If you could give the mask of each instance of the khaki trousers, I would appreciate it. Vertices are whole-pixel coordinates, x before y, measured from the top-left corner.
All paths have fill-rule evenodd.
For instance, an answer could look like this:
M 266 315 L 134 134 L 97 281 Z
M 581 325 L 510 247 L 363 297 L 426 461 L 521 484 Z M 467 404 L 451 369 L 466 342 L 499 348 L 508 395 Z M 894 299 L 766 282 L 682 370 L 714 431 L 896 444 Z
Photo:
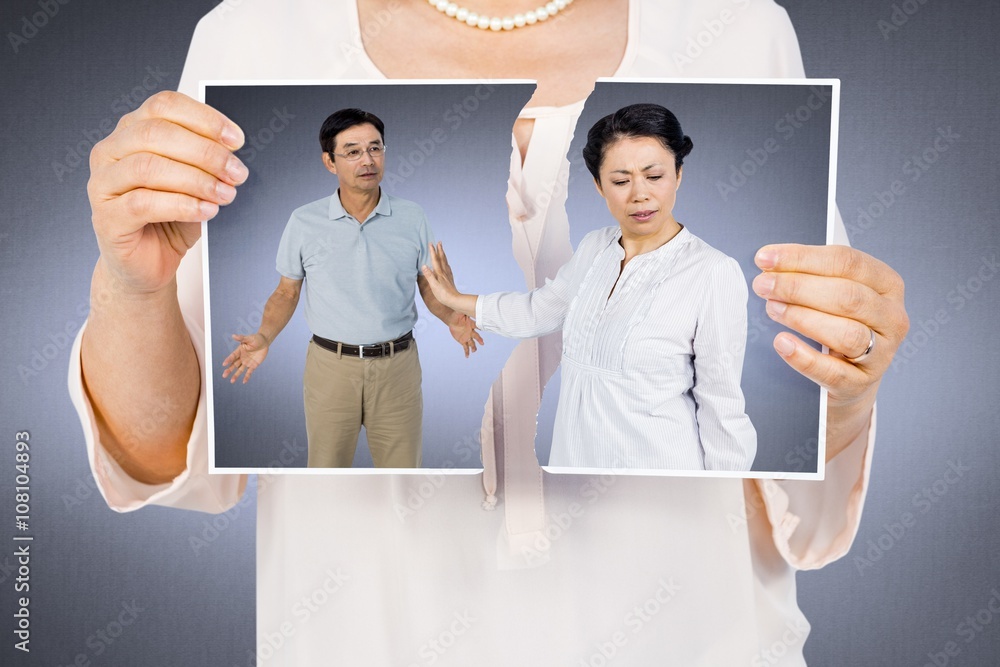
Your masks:
M 310 341 L 308 346 L 303 384 L 309 467 L 352 467 L 360 429 L 364 426 L 374 465 L 379 468 L 412 468 L 421 466 L 422 414 L 421 372 L 415 340 L 404 350 L 385 357 L 366 359 L 344 355 L 325 349 Z

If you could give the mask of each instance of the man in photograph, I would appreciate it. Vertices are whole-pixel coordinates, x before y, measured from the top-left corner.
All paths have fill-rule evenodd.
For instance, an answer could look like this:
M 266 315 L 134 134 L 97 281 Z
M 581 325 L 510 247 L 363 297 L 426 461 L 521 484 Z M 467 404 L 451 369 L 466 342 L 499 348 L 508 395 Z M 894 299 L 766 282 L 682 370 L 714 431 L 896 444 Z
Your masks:
M 419 268 L 429 262 L 428 247 L 433 237 L 421 206 L 381 191 L 386 147 L 383 122 L 375 115 L 359 109 L 342 109 L 327 117 L 319 134 L 325 168 L 338 178 L 339 188 L 334 194 L 294 210 L 285 228 L 277 252 L 278 286 L 268 300 L 257 333 L 231 336 L 240 344 L 225 360 L 223 377 L 247 382 L 268 354 L 269 347 L 290 320 L 305 284 L 306 318 L 311 334 L 303 380 L 309 467 L 352 467 L 360 429 L 364 426 L 374 465 L 380 468 L 412 468 L 421 466 L 422 414 L 421 371 L 412 329 L 417 319 L 413 285 L 415 281 L 428 310 L 445 323 L 468 357 L 482 341 L 471 319 L 437 302 Z

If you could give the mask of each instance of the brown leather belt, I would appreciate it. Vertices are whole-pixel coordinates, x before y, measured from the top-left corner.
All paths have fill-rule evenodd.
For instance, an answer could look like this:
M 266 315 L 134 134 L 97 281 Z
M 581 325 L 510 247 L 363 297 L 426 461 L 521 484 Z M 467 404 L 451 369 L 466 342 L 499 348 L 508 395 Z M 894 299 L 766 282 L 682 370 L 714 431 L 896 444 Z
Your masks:
M 313 335 L 312 340 L 322 348 L 345 355 L 363 358 L 377 358 L 389 356 L 394 352 L 402 351 L 408 348 L 413 338 L 412 330 L 395 340 L 386 342 L 360 346 L 345 344 Z

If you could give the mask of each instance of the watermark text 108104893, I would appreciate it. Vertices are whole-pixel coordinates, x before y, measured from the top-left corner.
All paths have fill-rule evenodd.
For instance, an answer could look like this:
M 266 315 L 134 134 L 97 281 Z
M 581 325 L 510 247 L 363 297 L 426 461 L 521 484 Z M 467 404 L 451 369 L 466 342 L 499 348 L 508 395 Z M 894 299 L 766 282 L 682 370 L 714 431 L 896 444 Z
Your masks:
M 16 610 L 13 616 L 15 625 L 14 632 L 16 639 L 14 646 L 21 651 L 30 652 L 30 565 L 32 553 L 31 546 L 32 536 L 28 533 L 30 526 L 30 432 L 20 431 L 15 434 L 14 452 L 15 510 L 15 527 L 17 531 L 13 537 L 14 547 L 14 558 L 17 564 L 17 571 L 13 581 L 16 604 Z

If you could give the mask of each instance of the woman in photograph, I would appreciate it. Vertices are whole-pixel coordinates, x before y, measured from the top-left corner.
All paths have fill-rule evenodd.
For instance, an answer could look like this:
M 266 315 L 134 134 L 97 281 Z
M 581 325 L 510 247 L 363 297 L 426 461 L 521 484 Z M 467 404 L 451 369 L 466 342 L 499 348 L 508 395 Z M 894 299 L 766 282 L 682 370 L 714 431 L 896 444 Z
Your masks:
M 745 344 L 747 287 L 738 263 L 701 240 L 672 216 L 684 158 L 693 147 L 674 114 L 658 104 L 633 104 L 601 119 L 590 129 L 583 153 L 586 166 L 617 225 L 590 232 L 552 281 L 527 293 L 501 293 L 479 296 L 458 293 L 442 244 L 431 248 L 433 267 L 424 267 L 424 274 L 440 302 L 475 319 L 480 328 L 517 338 L 535 337 L 563 329 L 562 378 L 549 465 L 556 467 L 749 471 L 756 451 L 756 434 L 745 411 L 740 381 Z

